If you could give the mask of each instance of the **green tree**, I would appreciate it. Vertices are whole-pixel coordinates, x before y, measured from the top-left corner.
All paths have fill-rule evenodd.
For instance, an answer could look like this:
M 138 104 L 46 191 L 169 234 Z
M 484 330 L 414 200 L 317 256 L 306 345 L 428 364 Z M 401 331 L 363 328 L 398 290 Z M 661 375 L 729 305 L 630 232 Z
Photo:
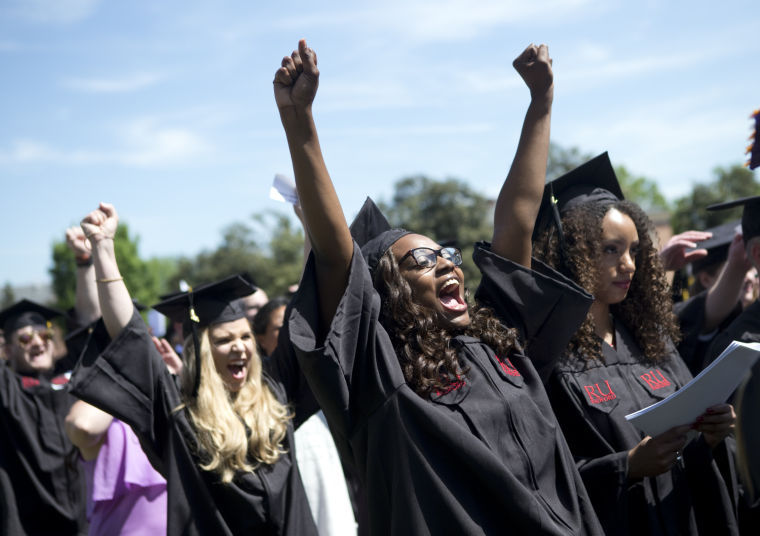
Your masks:
M 14 304 L 16 300 L 13 290 L 10 284 L 6 282 L 3 288 L 2 293 L 2 297 L 0 301 L 0 309 L 4 309 Z
M 655 181 L 642 176 L 633 176 L 623 165 L 615 166 L 615 172 L 619 182 L 625 198 L 637 203 L 647 212 L 660 212 L 669 210 L 668 203 L 660 191 Z M 553 142 L 550 146 L 547 167 L 547 181 L 553 180 L 593 158 L 595 156 L 583 152 L 577 147 L 565 148 Z
M 155 261 L 153 265 L 140 259 L 138 252 L 139 237 L 130 235 L 128 226 L 125 222 L 121 222 L 116 233 L 114 245 L 119 268 L 132 297 L 147 305 L 155 303 L 161 291 L 161 282 Z M 76 266 L 73 254 L 64 240 L 54 244 L 52 254 L 53 265 L 49 270 L 52 280 L 53 289 L 56 296 L 56 307 L 65 310 L 74 306 L 76 285 Z
M 623 165 L 615 167 L 615 172 L 619 182 L 625 198 L 639 204 L 647 213 L 660 212 L 667 212 L 669 209 L 669 205 L 659 189 L 656 182 L 642 176 L 634 177 Z
M 589 160 L 595 156 L 586 153 L 582 153 L 579 148 L 575 147 L 566 148 L 554 143 L 550 143 L 547 167 L 547 182 L 555 179 L 568 172 Z
M 253 224 L 241 222 L 234 223 L 224 230 L 221 244 L 215 250 L 203 251 L 193 258 L 184 258 L 179 260 L 176 271 L 170 280 L 172 290 L 177 290 L 179 280 L 184 280 L 194 286 L 214 281 L 233 274 L 247 272 L 254 278 L 256 284 L 265 290 L 270 296 L 287 293 L 288 287 L 300 280 L 303 262 L 303 232 L 287 215 L 272 212 L 268 212 L 264 214 L 251 216 Z M 265 243 L 255 239 L 260 236 L 269 237 Z
M 392 225 L 405 228 L 430 237 L 439 242 L 453 243 L 462 249 L 464 262 L 462 267 L 467 287 L 474 290 L 480 279 L 480 274 L 472 260 L 473 244 L 480 240 L 490 240 L 492 235 L 493 202 L 460 180 L 450 178 L 439 182 L 423 176 L 415 176 L 399 180 L 394 186 L 394 193 L 389 203 L 380 202 L 379 205 Z
M 690 194 L 676 200 L 674 209 L 671 218 L 671 224 L 675 233 L 679 233 L 691 229 L 702 230 L 741 218 L 742 211 L 741 207 L 729 210 L 717 211 L 707 211 L 706 207 L 713 204 L 754 195 L 760 195 L 760 185 L 755 178 L 753 172 L 740 165 L 735 165 L 728 168 L 717 167 L 713 172 L 715 179 L 708 183 L 695 184 Z

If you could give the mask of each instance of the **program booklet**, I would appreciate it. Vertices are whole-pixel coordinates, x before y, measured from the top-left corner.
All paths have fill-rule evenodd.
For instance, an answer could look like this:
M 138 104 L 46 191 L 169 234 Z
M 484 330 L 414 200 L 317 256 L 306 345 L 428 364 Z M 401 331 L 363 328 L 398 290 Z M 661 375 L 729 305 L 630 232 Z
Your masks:
M 713 362 L 682 388 L 661 401 L 626 416 L 626 419 L 646 434 L 653 437 L 657 436 L 675 426 L 692 423 L 709 407 L 725 402 L 731 394 L 735 391 L 760 355 L 760 343 L 745 343 L 734 340 Z

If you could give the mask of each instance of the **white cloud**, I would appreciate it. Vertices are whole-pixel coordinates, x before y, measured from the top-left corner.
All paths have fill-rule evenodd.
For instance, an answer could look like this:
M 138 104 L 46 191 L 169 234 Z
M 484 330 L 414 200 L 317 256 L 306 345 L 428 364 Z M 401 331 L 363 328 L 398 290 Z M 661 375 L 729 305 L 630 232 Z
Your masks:
M 0 150 L 0 164 L 28 164 L 47 163 L 77 165 L 115 164 L 127 166 L 148 167 L 187 163 L 203 157 L 209 152 L 210 146 L 201 136 L 189 129 L 159 125 L 154 118 L 144 118 L 129 123 L 120 127 L 117 136 L 121 142 L 121 147 L 109 150 L 95 149 L 81 149 L 67 150 L 54 147 L 34 140 L 20 139 L 13 142 L 8 150 Z
M 110 79 L 104 78 L 68 78 L 63 81 L 63 85 L 68 88 L 76 91 L 80 91 L 88 93 L 121 93 L 137 91 L 155 84 L 164 78 L 162 75 L 151 73 L 139 73 L 128 76 Z
M 354 26 L 366 34 L 371 31 L 394 32 L 413 42 L 429 42 L 454 41 L 472 38 L 483 32 L 500 26 L 539 21 L 544 24 L 559 21 L 573 13 L 583 14 L 581 8 L 589 4 L 589 0 L 550 0 L 527 2 L 519 0 L 482 0 L 475 3 L 468 0 L 406 1 L 382 2 L 374 8 L 364 8 L 351 11 L 343 8 L 339 11 L 282 19 L 276 24 L 281 27 L 301 29 L 311 27 Z
M 0 14 L 10 15 L 16 18 L 36 23 L 57 24 L 68 24 L 78 22 L 87 18 L 96 10 L 100 0 L 6 0 L 5 5 L 0 10 Z

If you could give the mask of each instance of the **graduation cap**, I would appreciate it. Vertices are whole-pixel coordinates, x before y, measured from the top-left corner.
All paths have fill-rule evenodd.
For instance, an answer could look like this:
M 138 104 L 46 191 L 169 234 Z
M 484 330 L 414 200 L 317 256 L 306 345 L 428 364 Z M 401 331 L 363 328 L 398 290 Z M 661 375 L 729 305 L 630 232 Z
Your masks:
M 744 206 L 741 221 L 742 232 L 745 243 L 756 236 L 760 236 L 760 195 L 754 196 L 746 197 L 722 203 L 710 205 L 706 209 L 711 211 L 728 209 L 740 206 Z
M 577 207 L 590 203 L 612 204 L 625 198 L 624 197 L 607 152 L 604 152 L 560 177 L 546 184 L 531 240 L 535 242 L 541 233 L 552 226 L 557 229 L 559 244 L 559 251 L 562 265 L 566 265 L 566 244 L 561 222 L 561 217 Z
M 350 226 L 351 235 L 360 247 L 363 256 L 369 267 L 371 274 L 375 271 L 381 257 L 397 240 L 412 232 L 398 228 L 392 228 L 387 220 L 380 210 L 368 196 L 362 207 Z
M 696 249 L 706 249 L 708 253 L 705 257 L 696 260 L 691 263 L 691 271 L 694 274 L 710 266 L 724 261 L 727 259 L 729 247 L 734 237 L 741 229 L 739 219 L 705 230 L 713 235 L 710 239 L 700 242 Z
M 10 338 L 14 331 L 29 326 L 38 326 L 51 327 L 51 320 L 64 315 L 61 311 L 44 306 L 27 299 L 24 299 L 0 312 L 0 323 L 7 338 Z
M 197 329 L 246 317 L 246 306 L 238 299 L 255 292 L 257 288 L 246 278 L 241 275 L 234 275 L 219 281 L 203 285 L 185 292 L 170 294 L 157 304 L 152 307 L 173 321 L 182 322 L 184 335 L 192 335 L 195 351 L 198 352 L 199 344 Z M 196 397 L 200 382 L 200 373 L 201 367 L 196 354 L 195 380 L 192 395 Z

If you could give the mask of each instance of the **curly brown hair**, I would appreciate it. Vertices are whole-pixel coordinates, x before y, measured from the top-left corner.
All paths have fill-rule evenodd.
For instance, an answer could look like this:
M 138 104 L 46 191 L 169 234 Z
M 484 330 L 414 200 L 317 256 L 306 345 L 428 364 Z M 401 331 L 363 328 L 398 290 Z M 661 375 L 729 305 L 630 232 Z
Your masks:
M 629 201 L 619 201 L 611 203 L 587 203 L 568 212 L 562 219 L 566 250 L 563 260 L 556 231 L 550 228 L 542 232 L 534 244 L 533 253 L 538 258 L 571 278 L 587 291 L 593 293 L 599 276 L 598 267 L 602 252 L 601 247 L 602 222 L 607 212 L 613 208 L 630 217 L 634 223 L 639 237 L 639 249 L 635 261 L 636 269 L 626 298 L 621 302 L 610 307 L 611 313 L 631 330 L 646 359 L 655 362 L 664 359 L 670 351 L 670 342 L 680 340 L 679 326 L 674 314 L 670 288 L 653 239 L 655 235 L 654 226 L 648 217 L 638 205 Z M 568 349 L 570 353 L 582 356 L 586 359 L 602 359 L 602 341 L 595 333 L 590 312 L 581 326 L 569 343 Z
M 519 347 L 517 330 L 503 326 L 491 309 L 477 305 L 470 307 L 470 323 L 466 328 L 450 329 L 442 326 L 434 311 L 415 302 L 411 287 L 404 278 L 392 253 L 389 249 L 381 258 L 375 272 L 373 283 L 381 298 L 380 322 L 389 334 L 408 385 L 419 395 L 424 398 L 437 391 L 446 391 L 454 381 L 465 376 L 469 369 L 459 361 L 457 350 L 450 344 L 450 340 L 457 335 L 468 335 L 479 339 L 490 347 L 499 355 L 506 356 Z

